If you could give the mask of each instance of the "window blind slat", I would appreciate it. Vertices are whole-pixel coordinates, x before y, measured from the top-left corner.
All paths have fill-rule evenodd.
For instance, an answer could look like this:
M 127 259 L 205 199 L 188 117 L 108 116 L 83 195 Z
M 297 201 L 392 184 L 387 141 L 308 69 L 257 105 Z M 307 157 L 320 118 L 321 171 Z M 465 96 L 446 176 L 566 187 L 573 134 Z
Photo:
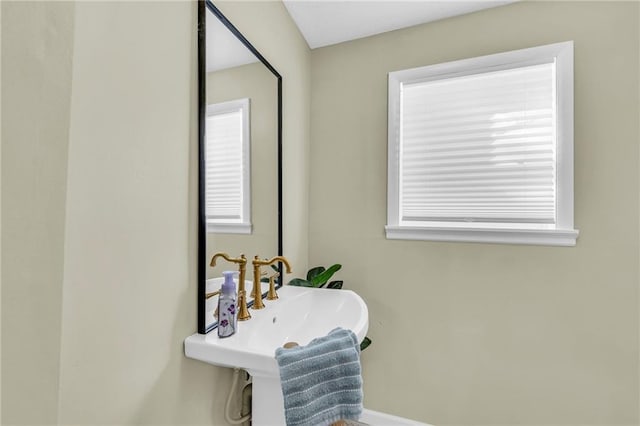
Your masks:
M 411 152 L 414 155 L 422 153 L 431 153 L 465 151 L 472 149 L 485 149 L 483 150 L 517 147 L 537 148 L 541 146 L 546 147 L 550 144 L 549 137 L 541 136 L 527 136 L 520 138 L 511 138 L 507 139 L 495 138 L 491 138 L 491 145 L 489 146 L 483 142 L 483 138 L 477 138 L 473 141 L 469 142 L 433 143 L 420 147 L 412 147 Z

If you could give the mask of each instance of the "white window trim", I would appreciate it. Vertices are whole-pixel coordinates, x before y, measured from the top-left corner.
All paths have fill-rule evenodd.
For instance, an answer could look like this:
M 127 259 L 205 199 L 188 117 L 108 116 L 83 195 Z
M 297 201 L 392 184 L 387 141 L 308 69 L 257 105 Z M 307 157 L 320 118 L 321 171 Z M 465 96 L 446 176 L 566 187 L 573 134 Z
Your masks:
M 207 116 L 217 114 L 234 111 L 240 108 L 242 111 L 243 133 L 242 147 L 243 153 L 243 174 L 242 191 L 243 195 L 242 204 L 242 220 L 237 222 L 229 221 L 217 221 L 206 217 L 207 233 L 244 234 L 252 234 L 251 211 L 251 192 L 250 127 L 250 98 L 241 99 L 207 105 Z
M 456 61 L 388 73 L 388 185 L 386 238 L 391 239 L 522 244 L 561 246 L 575 246 L 579 231 L 573 228 L 574 206 L 573 156 L 573 41 L 559 43 Z M 426 223 L 422 226 L 412 226 L 400 223 L 399 204 L 400 200 L 399 181 L 400 162 L 399 149 L 400 88 L 402 83 L 434 80 L 491 71 L 495 71 L 550 62 L 556 60 L 557 139 L 556 212 L 556 224 L 537 227 L 509 225 L 497 227 L 486 224 L 453 224 L 448 222 Z
M 252 223 L 240 223 L 236 224 L 228 223 L 221 223 L 207 222 L 207 233 L 230 234 L 252 234 Z

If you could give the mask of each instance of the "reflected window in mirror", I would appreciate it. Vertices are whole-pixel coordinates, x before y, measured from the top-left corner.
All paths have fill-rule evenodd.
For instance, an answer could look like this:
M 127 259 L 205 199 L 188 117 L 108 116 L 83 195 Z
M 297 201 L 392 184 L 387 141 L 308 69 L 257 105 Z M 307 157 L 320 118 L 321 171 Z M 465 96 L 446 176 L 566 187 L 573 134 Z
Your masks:
M 207 233 L 223 233 L 250 234 L 252 230 L 251 220 L 250 133 L 250 101 L 247 97 L 242 99 L 208 105 L 206 119 L 206 209 Z

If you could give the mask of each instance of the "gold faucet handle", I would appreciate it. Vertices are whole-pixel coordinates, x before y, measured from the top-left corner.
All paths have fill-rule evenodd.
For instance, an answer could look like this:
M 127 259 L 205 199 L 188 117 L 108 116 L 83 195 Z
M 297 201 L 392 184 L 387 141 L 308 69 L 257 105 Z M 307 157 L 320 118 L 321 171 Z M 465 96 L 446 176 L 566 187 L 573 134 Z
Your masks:
M 274 300 L 278 299 L 278 296 L 275 287 L 275 280 L 280 276 L 280 272 L 276 272 L 276 273 L 269 277 L 269 291 L 267 296 L 267 300 Z

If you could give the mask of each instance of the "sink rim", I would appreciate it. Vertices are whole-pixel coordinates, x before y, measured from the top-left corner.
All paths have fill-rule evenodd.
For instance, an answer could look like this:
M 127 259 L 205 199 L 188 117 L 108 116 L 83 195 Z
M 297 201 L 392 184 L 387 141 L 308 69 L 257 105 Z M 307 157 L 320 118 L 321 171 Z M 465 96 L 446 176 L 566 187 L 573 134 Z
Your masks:
M 346 297 L 360 309 L 360 313 L 355 322 L 347 327 L 355 333 L 359 342 L 363 340 L 368 330 L 368 308 L 363 299 L 356 293 L 350 290 L 343 290 L 290 286 L 286 285 L 279 290 L 280 299 L 276 301 L 267 301 L 265 309 L 257 310 L 251 310 L 252 319 L 248 321 L 238 322 L 238 331 L 234 335 L 227 338 L 219 338 L 214 331 L 204 335 L 196 333 L 186 338 L 184 343 L 186 356 L 214 365 L 235 368 L 241 368 L 247 370 L 250 374 L 275 375 L 279 374 L 275 358 L 275 351 L 278 346 L 261 345 L 251 346 L 250 338 L 256 334 L 254 329 L 265 328 L 262 321 L 268 321 L 283 310 L 288 303 L 294 303 L 296 299 L 307 293 L 320 292 L 329 292 L 333 295 Z M 300 339 L 299 344 L 306 345 L 309 340 Z M 339 321 L 335 321 L 335 328 L 340 326 Z

